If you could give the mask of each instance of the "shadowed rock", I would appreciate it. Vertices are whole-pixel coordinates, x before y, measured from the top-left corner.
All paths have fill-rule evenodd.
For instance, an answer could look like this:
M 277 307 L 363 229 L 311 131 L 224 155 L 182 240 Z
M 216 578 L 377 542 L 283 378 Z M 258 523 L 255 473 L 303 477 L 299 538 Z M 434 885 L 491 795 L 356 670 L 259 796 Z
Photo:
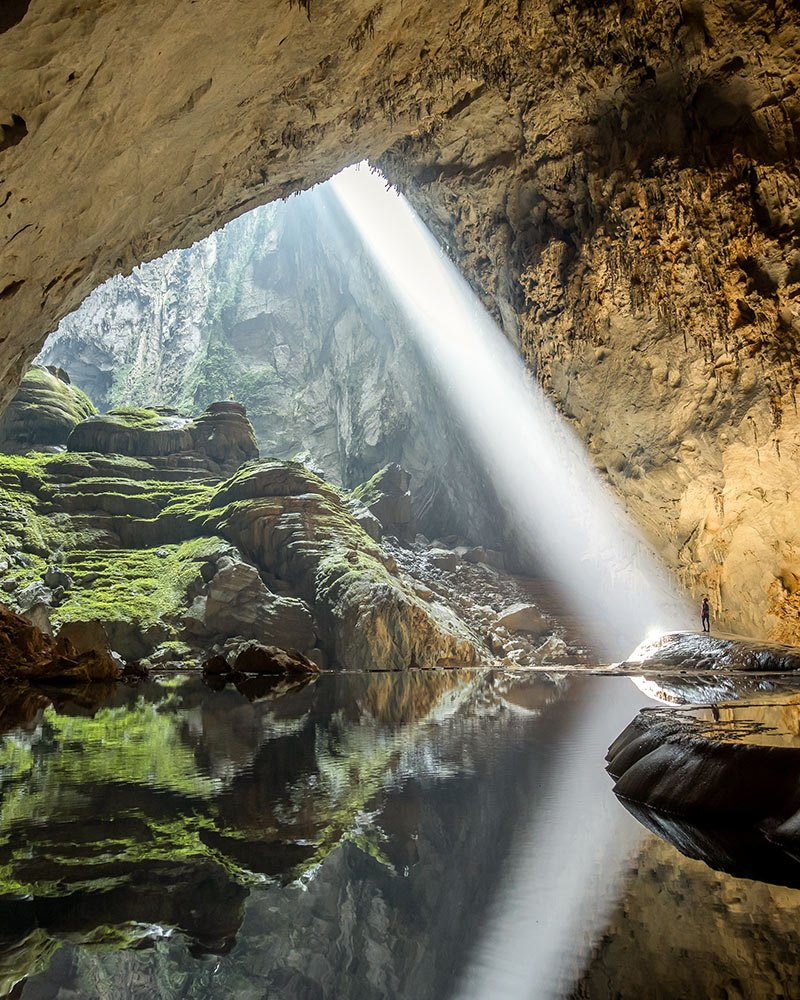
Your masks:
M 686 854 L 732 874 L 800 887 L 800 703 L 800 694 L 763 695 L 745 701 L 682 709 L 646 709 L 640 713 L 610 747 L 607 756 L 609 773 L 617 779 L 613 790 L 630 812 L 644 825 Z
M 107 645 L 88 648 L 78 652 L 67 636 L 56 641 L 24 618 L 14 613 L 4 605 L 0 605 L 0 677 L 24 679 L 30 681 L 50 680 L 71 683 L 117 680 L 121 675 L 121 668 L 111 655 Z
M 409 474 L 397 464 L 389 464 L 377 473 L 367 482 L 353 490 L 353 496 L 369 510 L 378 520 L 387 533 L 393 535 L 402 541 L 412 541 L 416 534 L 416 522 L 412 509 Z

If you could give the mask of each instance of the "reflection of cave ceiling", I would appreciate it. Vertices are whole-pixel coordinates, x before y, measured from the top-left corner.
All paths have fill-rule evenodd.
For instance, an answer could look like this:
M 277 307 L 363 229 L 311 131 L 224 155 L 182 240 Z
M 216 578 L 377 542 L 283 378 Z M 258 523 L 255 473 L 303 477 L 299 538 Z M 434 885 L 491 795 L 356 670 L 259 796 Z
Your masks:
M 792 497 L 800 453 L 794 392 L 800 319 L 799 177 L 797 167 L 799 13 L 785 0 L 665 3 L 522 0 L 473 4 L 448 0 L 433 6 L 412 0 L 286 3 L 272 5 L 123 3 L 53 5 L 14 3 L 0 17 L 3 264 L 0 276 L 0 381 L 8 390 L 49 329 L 103 278 L 176 245 L 185 245 L 241 211 L 321 180 L 346 163 L 370 155 L 409 192 L 580 432 L 610 481 L 687 585 L 710 590 L 714 607 L 748 630 L 794 640 L 800 608 L 800 514 Z

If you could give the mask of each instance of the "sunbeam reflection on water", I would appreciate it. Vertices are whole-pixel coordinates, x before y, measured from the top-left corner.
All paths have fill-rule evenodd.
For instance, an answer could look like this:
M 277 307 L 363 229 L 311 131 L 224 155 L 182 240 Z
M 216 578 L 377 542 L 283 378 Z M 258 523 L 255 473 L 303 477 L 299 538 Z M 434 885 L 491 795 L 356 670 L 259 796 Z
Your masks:
M 362 164 L 343 171 L 332 180 L 332 188 L 368 248 L 409 319 L 412 332 L 490 474 L 498 494 L 510 515 L 514 530 L 562 590 L 565 599 L 594 626 L 592 639 L 599 652 L 610 659 L 623 659 L 648 632 L 687 628 L 692 612 L 642 538 L 622 514 L 590 464 L 577 437 L 561 419 L 528 374 L 520 358 L 406 200 L 387 185 L 382 176 Z

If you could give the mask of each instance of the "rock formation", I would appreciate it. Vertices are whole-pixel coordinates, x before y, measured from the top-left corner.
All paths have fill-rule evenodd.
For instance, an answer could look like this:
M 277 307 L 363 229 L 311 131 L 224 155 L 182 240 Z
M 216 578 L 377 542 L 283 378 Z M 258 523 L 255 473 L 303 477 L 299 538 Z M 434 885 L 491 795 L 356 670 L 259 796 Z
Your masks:
M 105 414 L 87 418 L 75 427 L 67 440 L 67 448 L 74 452 L 96 452 L 136 457 L 195 456 L 214 473 L 234 473 L 244 462 L 258 457 L 258 451 L 252 427 L 246 417 L 245 407 L 235 402 L 215 402 L 197 419 L 182 417 L 177 410 L 165 407 L 114 409 Z
M 253 639 L 264 646 L 295 647 L 319 663 L 369 670 L 473 662 L 478 654 L 472 633 L 448 608 L 423 598 L 389 555 L 359 525 L 345 496 L 303 466 L 274 460 L 247 462 L 226 480 L 222 473 L 255 449 L 251 428 L 240 403 L 216 403 L 195 421 L 153 410 L 120 412 L 86 419 L 70 434 L 70 448 L 114 448 L 113 453 L 70 451 L 56 455 L 0 456 L 0 563 L 3 567 L 2 591 L 18 609 L 30 609 L 55 627 L 71 622 L 101 622 L 115 651 L 126 659 L 197 665 L 218 647 Z
M 120 664 L 113 658 L 107 644 L 97 641 L 87 644 L 75 642 L 75 630 L 64 629 L 56 639 L 45 634 L 25 618 L 14 613 L 6 605 L 0 604 L 0 678 L 6 681 L 11 678 L 34 682 L 82 683 L 116 681 L 123 675 Z
M 642 711 L 608 749 L 608 771 L 617 779 L 613 790 L 640 821 L 689 856 L 736 875 L 800 887 L 800 865 L 796 856 L 800 842 L 800 799 L 797 794 L 800 755 L 798 694 L 762 694 L 736 702 L 705 707 L 649 709 Z
M 800 453 L 795 403 L 798 337 L 798 104 L 796 75 L 800 22 L 795 5 L 706 0 L 680 4 L 530 0 L 480 6 L 351 0 L 346 5 L 278 4 L 232 18 L 226 7 L 168 9 L 153 0 L 133 5 L 114 0 L 101 6 L 80 2 L 66 15 L 46 5 L 15 4 L 0 35 L 3 178 L 0 382 L 7 399 L 49 330 L 104 278 L 198 237 L 249 208 L 309 186 L 357 158 L 379 158 L 389 177 L 402 185 L 479 290 L 658 548 L 691 589 L 711 590 L 718 615 L 755 633 L 798 639 L 800 520 L 793 493 Z
M 471 541 L 499 545 L 502 519 L 490 487 L 445 407 L 440 388 L 421 357 L 404 312 L 329 184 L 284 202 L 265 206 L 236 220 L 198 244 L 146 264 L 126 278 L 116 277 L 97 289 L 48 339 L 40 360 L 65 367 L 100 409 L 150 406 L 154 400 L 189 414 L 217 399 L 235 398 L 245 405 L 263 455 L 303 461 L 326 478 L 350 490 L 389 463 L 398 463 L 411 474 L 419 529 L 430 537 L 456 534 Z
M 9 453 L 65 446 L 71 431 L 82 421 L 96 412 L 94 405 L 82 391 L 72 384 L 63 369 L 34 365 L 27 372 L 17 392 L 0 418 L 0 450 Z

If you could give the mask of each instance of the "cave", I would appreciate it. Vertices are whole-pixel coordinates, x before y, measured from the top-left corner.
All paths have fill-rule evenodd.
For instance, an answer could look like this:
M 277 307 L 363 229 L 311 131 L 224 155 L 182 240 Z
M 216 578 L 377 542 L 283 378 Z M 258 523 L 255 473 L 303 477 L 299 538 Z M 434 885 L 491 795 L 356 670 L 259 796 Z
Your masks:
M 797 96 L 800 13 L 792 2 L 447 0 L 433 8 L 408 0 L 277 0 L 272 5 L 24 0 L 0 11 L 0 239 L 0 728 L 0 987 L 6 996 L 143 995 L 182 974 L 187 995 L 311 997 L 792 996 L 800 987 L 787 914 L 800 902 L 794 801 L 800 625 L 800 427 L 797 410 L 800 334 L 800 101 Z M 463 300 L 446 355 L 412 335 L 417 324 L 335 185 L 356 166 L 406 206 Z M 538 444 L 516 383 L 550 419 L 564 492 L 537 475 Z M 509 368 L 466 375 L 478 341 L 493 336 Z M 656 583 L 646 605 L 616 590 L 617 568 Z M 503 413 L 481 431 L 512 476 L 482 453 L 469 410 Z M 632 548 L 607 546 L 605 504 Z M 397 241 L 398 227 L 372 215 L 380 239 Z M 547 545 L 571 533 L 575 560 Z M 427 325 L 448 326 L 432 295 Z M 447 384 L 462 382 L 461 410 Z M 547 496 L 539 521 L 524 519 Z

